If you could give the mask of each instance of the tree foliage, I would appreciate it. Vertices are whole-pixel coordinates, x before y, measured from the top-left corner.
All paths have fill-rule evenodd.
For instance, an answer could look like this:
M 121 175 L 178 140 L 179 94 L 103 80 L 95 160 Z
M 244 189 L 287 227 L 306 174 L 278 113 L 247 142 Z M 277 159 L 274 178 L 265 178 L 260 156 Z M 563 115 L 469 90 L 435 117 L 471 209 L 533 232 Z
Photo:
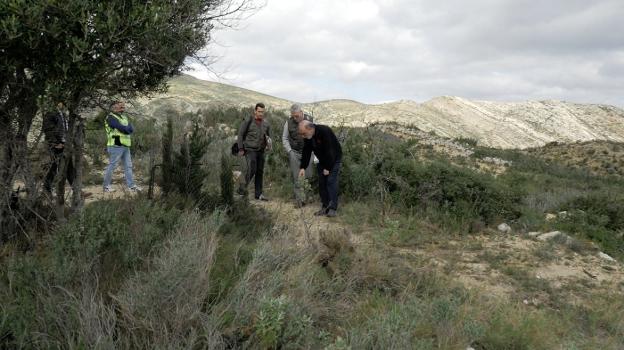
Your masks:
M 206 57 L 200 57 L 201 50 L 210 42 L 212 30 L 223 21 L 240 15 L 253 8 L 253 0 L 112 0 L 108 1 L 90 0 L 5 0 L 0 3 L 0 136 L 4 142 L 0 154 L 0 225 L 4 225 L 11 217 L 7 199 L 21 168 L 23 176 L 28 176 L 28 154 L 33 148 L 27 141 L 35 116 L 63 100 L 74 117 L 86 107 L 100 106 L 112 98 L 129 98 L 165 90 L 165 79 L 179 73 L 190 57 L 206 63 Z M 70 120 L 69 140 L 73 140 L 75 127 L 80 121 L 75 117 Z M 28 193 L 32 201 L 36 200 L 36 188 L 30 186 Z M 70 156 L 75 152 L 69 142 L 65 151 Z M 74 189 L 74 193 L 79 195 L 80 189 Z

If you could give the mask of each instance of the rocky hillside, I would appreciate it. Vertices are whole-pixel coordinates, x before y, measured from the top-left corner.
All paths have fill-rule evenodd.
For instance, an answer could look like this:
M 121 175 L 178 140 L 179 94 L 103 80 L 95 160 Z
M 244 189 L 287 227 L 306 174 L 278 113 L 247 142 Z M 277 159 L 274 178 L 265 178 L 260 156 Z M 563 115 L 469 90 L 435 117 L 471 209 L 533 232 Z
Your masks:
M 554 141 L 563 143 L 579 141 L 602 140 L 624 142 L 624 110 L 613 106 L 573 103 L 558 101 L 499 102 L 473 101 L 457 97 L 443 96 L 419 104 L 412 101 L 400 101 L 376 105 L 370 105 L 348 100 L 331 100 L 304 104 L 305 109 L 314 114 L 318 121 L 332 125 L 366 126 L 372 124 L 395 123 L 400 132 L 407 134 L 415 127 L 423 131 L 450 138 L 471 138 L 483 145 L 501 148 L 521 148 L 538 147 Z M 168 94 L 137 101 L 138 112 L 151 115 L 158 115 L 170 108 L 183 112 L 216 106 L 235 107 L 250 106 L 261 100 L 272 109 L 285 110 L 291 105 L 290 101 L 223 84 L 199 80 L 189 76 L 182 76 L 171 80 Z M 400 130 L 402 126 L 412 126 L 404 130 Z

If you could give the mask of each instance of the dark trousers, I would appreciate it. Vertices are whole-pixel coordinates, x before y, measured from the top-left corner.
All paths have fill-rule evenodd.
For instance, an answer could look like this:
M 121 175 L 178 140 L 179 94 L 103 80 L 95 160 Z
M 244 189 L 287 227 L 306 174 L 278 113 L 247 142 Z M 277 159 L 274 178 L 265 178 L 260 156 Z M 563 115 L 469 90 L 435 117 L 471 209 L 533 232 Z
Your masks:
M 61 161 L 64 157 L 63 149 L 50 148 L 49 152 L 50 156 L 50 161 L 48 171 L 45 178 L 44 183 L 44 189 L 49 192 L 52 190 L 52 186 L 55 178 L 58 172 L 58 167 L 59 169 Z M 67 171 L 66 178 L 70 185 L 72 186 L 75 175 L 75 173 L 72 160 L 68 158 L 67 161 Z
M 252 178 L 254 178 L 255 188 L 255 198 L 259 197 L 263 192 L 263 173 L 264 169 L 265 157 L 264 151 L 253 151 L 247 150 L 245 154 L 247 165 L 247 169 L 245 175 L 245 183 L 240 183 L 240 190 L 245 191 L 248 185 Z
M 323 168 L 320 163 L 317 166 L 318 173 L 319 179 L 319 193 L 321 198 L 322 206 L 326 208 L 337 210 L 338 206 L 338 177 L 341 165 L 341 162 L 336 162 L 330 170 L 330 175 L 323 175 Z

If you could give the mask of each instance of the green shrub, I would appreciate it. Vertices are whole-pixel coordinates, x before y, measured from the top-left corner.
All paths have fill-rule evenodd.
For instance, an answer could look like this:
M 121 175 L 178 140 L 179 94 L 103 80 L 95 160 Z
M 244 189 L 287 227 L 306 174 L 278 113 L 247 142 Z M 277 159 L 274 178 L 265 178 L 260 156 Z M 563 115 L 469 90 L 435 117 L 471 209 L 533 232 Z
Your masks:
M 51 247 L 53 251 L 55 275 L 60 278 L 59 283 L 63 285 L 70 282 L 77 282 L 82 277 L 82 273 L 93 273 L 102 277 L 130 270 L 141 264 L 143 258 L 150 252 L 154 245 L 163 240 L 176 224 L 180 213 L 176 209 L 159 206 L 155 206 L 146 201 L 134 201 L 117 200 L 95 202 L 85 208 L 84 221 L 80 221 L 78 217 L 74 217 L 68 224 L 61 226 L 51 238 Z
M 389 185 L 394 201 L 408 207 L 415 207 L 423 209 L 432 208 L 447 214 L 450 218 L 454 218 L 461 222 L 468 222 L 474 219 L 479 219 L 488 224 L 492 224 L 498 218 L 513 219 L 518 217 L 517 205 L 520 201 L 520 195 L 497 181 L 489 175 L 475 172 L 471 170 L 453 166 L 442 162 L 436 161 L 429 164 L 418 164 L 407 160 L 389 165 L 395 177 L 391 179 Z
M 0 345 L 9 348 L 33 346 L 37 348 L 79 347 L 110 346 L 115 347 L 112 341 L 115 330 L 115 313 L 104 301 L 123 281 L 132 270 L 144 268 L 145 260 L 157 245 L 164 240 L 176 224 L 180 215 L 179 211 L 145 201 L 114 200 L 96 202 L 86 206 L 83 217 L 75 216 L 66 224 L 58 227 L 37 253 L 16 254 L 0 267 L 0 299 L 2 303 L 2 319 L 0 331 Z
M 234 202 L 234 188 L 231 155 L 224 153 L 221 156 L 220 179 L 220 187 L 221 201 L 223 205 L 227 206 L 231 206 Z

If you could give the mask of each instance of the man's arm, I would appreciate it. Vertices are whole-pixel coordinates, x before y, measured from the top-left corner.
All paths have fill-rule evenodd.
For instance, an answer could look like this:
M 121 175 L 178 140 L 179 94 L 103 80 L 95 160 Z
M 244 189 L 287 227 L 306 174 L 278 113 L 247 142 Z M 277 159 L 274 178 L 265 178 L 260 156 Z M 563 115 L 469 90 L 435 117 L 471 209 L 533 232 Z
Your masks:
M 301 161 L 300 164 L 300 169 L 305 169 L 308 167 L 310 160 L 312 152 L 312 140 L 306 139 L 304 139 L 304 144 Z
M 237 141 L 239 150 L 243 150 L 244 147 L 243 144 L 244 139 L 244 135 L 246 131 L 248 123 L 248 119 L 244 119 L 239 128 L 238 133 Z
M 133 127 L 129 124 L 126 126 L 122 125 L 115 117 L 109 115 L 107 118 L 107 122 L 110 127 L 118 130 L 125 134 L 132 134 L 133 130 Z
M 288 154 L 290 153 L 292 149 L 290 145 L 289 139 L 288 122 L 289 121 L 286 121 L 283 128 L 282 139 L 283 146 L 286 151 Z

